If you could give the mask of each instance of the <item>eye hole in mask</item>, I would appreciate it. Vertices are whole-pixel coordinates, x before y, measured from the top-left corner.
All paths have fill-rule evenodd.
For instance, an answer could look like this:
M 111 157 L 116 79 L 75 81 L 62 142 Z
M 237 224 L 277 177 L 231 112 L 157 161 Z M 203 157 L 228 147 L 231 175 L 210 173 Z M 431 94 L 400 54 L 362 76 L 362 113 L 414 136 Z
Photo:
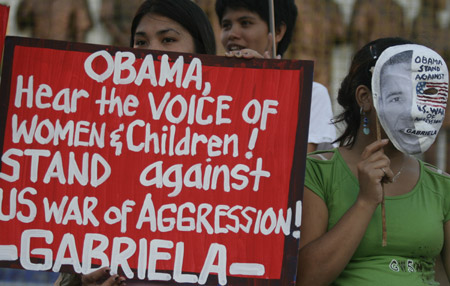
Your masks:
M 427 95 L 434 95 L 438 93 L 438 90 L 435 88 L 430 88 L 423 91 L 423 93 Z

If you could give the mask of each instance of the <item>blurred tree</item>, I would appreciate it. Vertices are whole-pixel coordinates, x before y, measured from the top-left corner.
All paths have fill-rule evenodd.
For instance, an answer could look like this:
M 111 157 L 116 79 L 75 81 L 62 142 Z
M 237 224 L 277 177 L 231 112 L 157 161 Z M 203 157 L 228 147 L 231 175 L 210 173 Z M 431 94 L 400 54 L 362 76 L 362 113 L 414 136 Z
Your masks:
M 33 37 L 51 39 L 71 41 L 84 42 L 87 31 L 92 27 L 92 22 L 88 7 L 86 0 L 73 1 L 69 0 L 21 0 L 16 15 L 16 19 L 19 29 L 31 27 Z
M 438 15 L 441 10 L 445 9 L 446 4 L 446 0 L 422 0 L 421 3 L 420 11 L 418 15 L 413 22 L 412 37 L 418 43 L 426 45 L 431 48 L 435 50 L 442 55 L 449 41 L 447 36 L 445 35 L 446 29 L 441 26 Z
M 415 42 L 428 46 L 440 54 L 448 64 L 450 59 L 450 46 L 448 37 L 450 34 L 448 28 L 442 26 L 439 20 L 438 13 L 446 8 L 446 0 L 422 0 L 419 14 L 415 19 L 413 23 L 412 38 Z M 444 123 L 444 127 L 450 127 L 450 116 L 446 116 Z
M 217 54 L 222 56 L 225 52 L 225 50 L 221 43 L 220 38 L 220 34 L 221 30 L 218 18 L 215 12 L 215 0 L 192 0 L 195 2 L 200 6 L 208 17 L 213 27 L 216 40 Z
M 102 0 L 102 3 L 100 17 L 105 26 L 112 38 L 112 44 L 118 46 L 130 46 L 131 26 L 132 21 L 137 10 L 139 6 L 144 0 Z
M 359 0 L 355 2 L 349 30 L 350 36 L 350 41 L 352 42 L 354 50 L 359 50 L 362 46 L 371 41 L 382 37 L 399 36 L 399 37 L 408 38 L 409 34 L 408 30 L 406 27 L 404 12 L 403 8 L 393 0 Z
M 296 4 L 298 8 L 298 17 L 294 32 L 291 46 L 286 57 L 294 59 L 311 60 L 315 60 L 314 73 L 314 80 L 327 86 L 329 86 L 331 75 L 331 63 L 332 51 L 336 43 L 344 41 L 346 32 L 346 28 L 338 5 L 333 0 L 296 0 Z

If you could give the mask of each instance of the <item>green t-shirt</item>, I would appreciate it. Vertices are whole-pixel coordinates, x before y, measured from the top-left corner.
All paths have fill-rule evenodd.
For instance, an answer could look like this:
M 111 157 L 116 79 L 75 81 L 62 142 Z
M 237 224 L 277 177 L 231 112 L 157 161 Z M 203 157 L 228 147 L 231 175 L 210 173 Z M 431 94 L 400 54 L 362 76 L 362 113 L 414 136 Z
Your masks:
M 332 285 L 358 286 L 399 285 L 411 286 L 420 285 L 439 285 L 434 278 L 434 271 L 435 257 L 439 255 L 443 247 L 444 239 L 443 224 L 450 219 L 450 178 L 433 171 L 425 166 L 424 162 L 420 161 L 420 177 L 415 187 L 408 193 L 403 195 L 385 198 L 387 233 L 387 246 L 382 247 L 382 237 L 381 206 L 377 208 L 370 222 L 365 234 L 351 260 L 344 270 Z M 322 160 L 308 157 L 306 168 L 305 185 L 325 201 L 329 214 L 328 230 L 332 228 L 344 214 L 355 202 L 359 191 L 359 184 L 357 179 L 349 169 L 338 150 L 335 148 L 333 157 L 329 160 Z

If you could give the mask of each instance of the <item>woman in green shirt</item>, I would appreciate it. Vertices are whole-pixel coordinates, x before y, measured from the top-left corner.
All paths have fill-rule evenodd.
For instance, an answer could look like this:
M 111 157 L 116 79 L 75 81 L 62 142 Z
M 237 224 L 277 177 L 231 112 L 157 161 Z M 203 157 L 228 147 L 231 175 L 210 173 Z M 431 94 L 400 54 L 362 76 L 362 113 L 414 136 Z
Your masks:
M 410 44 L 410 42 L 399 38 L 383 38 L 367 44 L 354 57 L 349 73 L 342 83 L 337 97 L 344 110 L 336 121 L 346 123 L 346 128 L 338 141 L 341 147 L 327 152 L 317 152 L 309 156 L 306 169 L 297 281 L 297 285 L 356 285 L 360 286 L 379 285 L 440 285 L 435 280 L 435 258 L 441 255 L 448 278 L 450 275 L 450 177 L 427 164 L 399 151 L 389 139 L 377 140 L 377 117 L 372 94 L 372 77 L 373 69 L 382 52 L 393 46 Z M 390 107 L 401 100 L 401 89 L 409 85 L 399 83 L 407 77 L 401 69 L 402 65 L 398 65 L 380 78 L 385 82 L 391 81 L 393 98 Z M 382 223 L 381 204 L 383 200 L 383 192 L 385 197 L 387 245 L 382 245 Z M 448 71 L 447 81 L 442 93 L 446 100 L 448 93 Z M 393 118 L 405 111 L 401 110 L 386 115 Z M 381 138 L 387 138 L 386 133 L 381 129 Z M 412 146 L 418 145 L 411 140 Z

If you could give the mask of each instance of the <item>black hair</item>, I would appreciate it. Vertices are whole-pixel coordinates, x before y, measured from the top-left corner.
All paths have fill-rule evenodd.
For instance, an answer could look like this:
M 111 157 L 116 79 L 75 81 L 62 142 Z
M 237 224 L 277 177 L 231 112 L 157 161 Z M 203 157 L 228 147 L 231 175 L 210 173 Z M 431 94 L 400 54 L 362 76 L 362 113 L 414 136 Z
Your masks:
M 404 63 L 410 63 L 413 56 L 413 52 L 412 50 L 409 50 L 396 54 L 387 60 L 384 64 L 381 69 L 381 72 L 388 66 Z
M 367 44 L 358 51 L 353 57 L 349 71 L 347 75 L 342 82 L 338 94 L 337 101 L 343 107 L 343 112 L 335 118 L 334 123 L 344 122 L 346 126 L 344 131 L 340 137 L 334 142 L 339 142 L 341 146 L 348 146 L 352 147 L 355 141 L 360 125 L 360 109 L 355 96 L 358 86 L 363 85 L 372 90 L 371 82 L 372 78 L 372 69 L 382 52 L 386 49 L 393 46 L 407 44 L 412 44 L 412 42 L 408 40 L 396 37 L 394 38 L 381 38 Z
M 283 55 L 287 49 L 292 39 L 293 32 L 298 12 L 294 0 L 274 0 L 275 29 L 279 29 L 282 24 L 286 24 L 286 31 L 282 40 L 278 43 L 277 50 L 277 54 Z M 221 23 L 226 9 L 229 8 L 234 10 L 244 8 L 250 11 L 257 13 L 269 27 L 269 6 L 268 1 L 254 0 L 216 0 L 215 10 L 220 23 Z
M 216 54 L 216 46 L 214 34 L 211 24 L 207 16 L 199 6 L 190 0 L 146 0 L 139 7 L 132 21 L 131 31 L 130 46 L 133 47 L 134 43 L 134 38 L 137 27 L 144 16 L 151 13 L 169 18 L 175 21 L 185 28 L 190 33 L 194 40 L 196 53 L 205 54 Z

